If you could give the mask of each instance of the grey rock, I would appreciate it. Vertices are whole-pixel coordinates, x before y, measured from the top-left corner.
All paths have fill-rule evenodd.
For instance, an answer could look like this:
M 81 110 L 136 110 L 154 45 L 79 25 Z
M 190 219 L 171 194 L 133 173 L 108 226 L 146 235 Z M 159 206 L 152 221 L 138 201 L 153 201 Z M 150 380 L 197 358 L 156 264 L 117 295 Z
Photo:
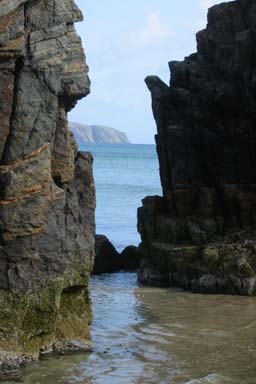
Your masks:
M 138 247 L 132 245 L 127 247 L 120 253 L 116 249 L 106 236 L 102 235 L 96 235 L 95 248 L 95 260 L 92 274 L 97 275 L 107 273 L 112 273 L 120 271 L 134 271 L 138 269 L 140 264 L 140 255 Z
M 89 280 L 94 260 L 95 226 L 94 214 L 95 208 L 95 192 L 92 168 L 93 159 L 90 153 L 78 152 L 76 143 L 68 127 L 67 112 L 73 108 L 77 101 L 89 93 L 90 85 L 87 66 L 81 42 L 75 31 L 74 22 L 82 20 L 82 15 L 73 0 L 40 0 L 36 1 L 20 0 L 0 0 L 0 182 L 0 330 L 0 360 L 0 380 L 20 378 L 20 365 L 39 359 L 40 354 L 57 352 L 84 351 L 91 348 L 90 330 L 91 312 L 89 293 Z
M 255 279 L 256 275 L 255 253 L 256 237 L 256 182 L 254 166 L 256 162 L 255 151 L 256 135 L 255 130 L 256 108 L 255 85 L 256 63 L 254 54 L 256 23 L 256 1 L 238 0 L 217 5 L 209 9 L 207 28 L 197 34 L 197 52 L 187 57 L 182 61 L 171 61 L 169 65 L 171 73 L 170 85 L 166 85 L 162 80 L 155 76 L 146 77 L 146 83 L 152 95 L 152 108 L 157 127 L 156 143 L 160 166 L 160 174 L 164 197 L 151 197 L 143 200 L 143 206 L 138 211 L 138 227 L 142 240 L 140 248 L 142 260 L 139 278 L 145 283 L 177 285 L 194 291 L 251 295 L 256 293 Z
M 113 245 L 106 236 L 97 234 L 95 241 L 95 261 L 92 273 L 96 275 L 101 274 L 107 273 L 111 273 L 119 271 L 122 269 L 122 264 L 121 259 L 119 254 Z
M 138 269 L 140 265 L 140 255 L 138 247 L 131 245 L 130 245 L 123 250 L 120 255 L 122 265 L 122 269 L 126 271 L 134 271 Z

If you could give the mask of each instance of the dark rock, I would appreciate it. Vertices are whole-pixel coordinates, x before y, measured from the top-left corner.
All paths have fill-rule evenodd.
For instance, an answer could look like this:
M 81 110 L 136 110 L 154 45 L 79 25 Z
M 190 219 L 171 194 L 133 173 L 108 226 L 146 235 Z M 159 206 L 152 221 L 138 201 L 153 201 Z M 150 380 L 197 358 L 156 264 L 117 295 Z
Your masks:
M 113 245 L 106 236 L 102 235 L 96 235 L 95 244 L 95 258 L 93 270 L 92 274 L 97 275 L 97 274 L 112 273 L 120 271 L 133 271 L 138 269 L 140 264 L 140 254 L 138 248 L 135 246 L 129 246 L 124 249 L 120 255 Z
M 112 273 L 122 270 L 122 264 L 121 260 L 120 255 L 112 244 L 105 235 L 96 235 L 95 244 L 95 260 L 92 274 Z
M 155 76 L 147 77 L 146 82 L 152 95 L 152 105 L 158 133 L 156 137 L 157 149 L 160 165 L 160 173 L 163 190 L 163 198 L 155 197 L 143 200 L 143 207 L 138 210 L 138 227 L 142 240 L 140 251 L 142 255 L 142 264 L 139 275 L 140 280 L 146 283 L 177 285 L 200 292 L 232 293 L 249 295 L 256 293 L 256 259 L 250 243 L 256 245 L 256 175 L 255 171 L 256 157 L 256 100 L 255 87 L 256 61 L 254 50 L 256 39 L 256 1 L 239 0 L 216 5 L 209 10 L 207 28 L 197 34 L 197 48 L 198 52 L 187 57 L 182 62 L 170 61 L 171 79 L 169 87 Z
M 138 248 L 139 247 L 133 246 L 132 245 L 127 247 L 121 252 L 120 259 L 121 257 L 122 269 L 123 269 L 127 271 L 133 271 L 138 269 L 140 265 L 140 254 Z
M 0 283 L 0 379 L 17 378 L 20 373 L 20 365 L 38 359 L 41 353 L 87 350 L 91 348 L 90 330 L 91 312 L 88 286 L 94 257 L 95 225 L 94 220 L 95 194 L 92 170 L 92 156 L 88 153 L 77 152 L 77 146 L 68 129 L 67 112 L 75 106 L 76 101 L 88 94 L 90 85 L 85 57 L 80 38 L 76 34 L 74 22 L 82 20 L 82 15 L 73 0 L 39 0 L 35 1 L 21 0 L 0 0 Z

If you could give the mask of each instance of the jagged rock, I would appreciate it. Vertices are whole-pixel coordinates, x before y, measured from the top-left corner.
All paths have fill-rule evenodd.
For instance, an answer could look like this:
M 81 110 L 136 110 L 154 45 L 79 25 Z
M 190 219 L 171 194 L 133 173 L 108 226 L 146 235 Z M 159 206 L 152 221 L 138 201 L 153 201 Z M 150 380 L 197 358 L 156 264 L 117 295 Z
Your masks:
M 255 92 L 256 62 L 254 51 L 256 40 L 256 2 L 249 0 L 239 0 L 217 5 L 208 10 L 208 27 L 197 34 L 197 52 L 185 58 L 184 62 L 170 61 L 171 79 L 169 87 L 154 75 L 145 79 L 152 96 L 152 105 L 158 132 L 156 139 L 163 193 L 163 197 L 146 198 L 138 213 L 138 226 L 142 239 L 140 250 L 143 256 L 139 277 L 145 283 L 176 285 L 202 292 L 219 292 L 241 294 L 256 294 L 256 257 L 254 249 L 256 244 L 256 175 L 254 166 L 256 162 L 256 96 Z
M 89 327 L 91 316 L 88 283 L 93 263 L 95 226 L 94 222 L 95 196 L 92 168 L 92 156 L 88 153 L 78 152 L 76 144 L 68 128 L 67 113 L 75 104 L 77 100 L 87 95 L 89 91 L 88 71 L 80 39 L 74 30 L 74 22 L 82 20 L 82 14 L 72 0 L 29 1 L 25 0 L 0 0 L 0 283 L 0 379 L 13 378 L 20 376 L 20 365 L 37 359 L 42 353 L 87 350 L 91 347 Z
M 97 275 L 98 274 L 111 273 L 119 271 L 122 269 L 122 263 L 119 254 L 113 245 L 106 236 L 102 235 L 96 235 L 95 242 L 95 260 L 93 270 L 93 274 Z
M 138 247 L 132 245 L 127 247 L 122 251 L 120 256 L 122 264 L 122 269 L 126 271 L 134 271 L 138 269 L 140 265 L 140 254 L 138 248 Z

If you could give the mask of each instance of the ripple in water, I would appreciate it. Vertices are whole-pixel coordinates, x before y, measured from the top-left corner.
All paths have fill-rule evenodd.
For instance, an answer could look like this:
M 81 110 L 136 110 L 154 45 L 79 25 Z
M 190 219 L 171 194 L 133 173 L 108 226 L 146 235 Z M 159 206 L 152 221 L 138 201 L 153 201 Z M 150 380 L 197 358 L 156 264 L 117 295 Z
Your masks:
M 93 277 L 91 282 L 94 316 L 92 327 L 92 334 L 95 350 L 90 354 L 67 356 L 43 360 L 38 364 L 25 368 L 24 384 L 66 384 L 70 383 L 89 384 L 232 384 L 256 384 L 256 367 L 255 363 L 256 353 L 256 298 L 241 297 L 196 295 L 177 290 L 139 287 L 136 280 L 136 274 L 119 274 Z

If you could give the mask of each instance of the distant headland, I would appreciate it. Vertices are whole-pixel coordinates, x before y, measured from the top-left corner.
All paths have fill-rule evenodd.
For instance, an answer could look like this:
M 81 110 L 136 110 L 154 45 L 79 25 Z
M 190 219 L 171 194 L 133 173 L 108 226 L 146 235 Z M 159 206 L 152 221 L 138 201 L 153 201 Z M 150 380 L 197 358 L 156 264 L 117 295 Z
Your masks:
M 109 144 L 129 144 L 130 142 L 125 133 L 110 127 L 98 125 L 89 125 L 72 122 L 69 122 L 69 127 L 71 131 L 72 131 L 74 135 L 76 140 L 81 143 Z

